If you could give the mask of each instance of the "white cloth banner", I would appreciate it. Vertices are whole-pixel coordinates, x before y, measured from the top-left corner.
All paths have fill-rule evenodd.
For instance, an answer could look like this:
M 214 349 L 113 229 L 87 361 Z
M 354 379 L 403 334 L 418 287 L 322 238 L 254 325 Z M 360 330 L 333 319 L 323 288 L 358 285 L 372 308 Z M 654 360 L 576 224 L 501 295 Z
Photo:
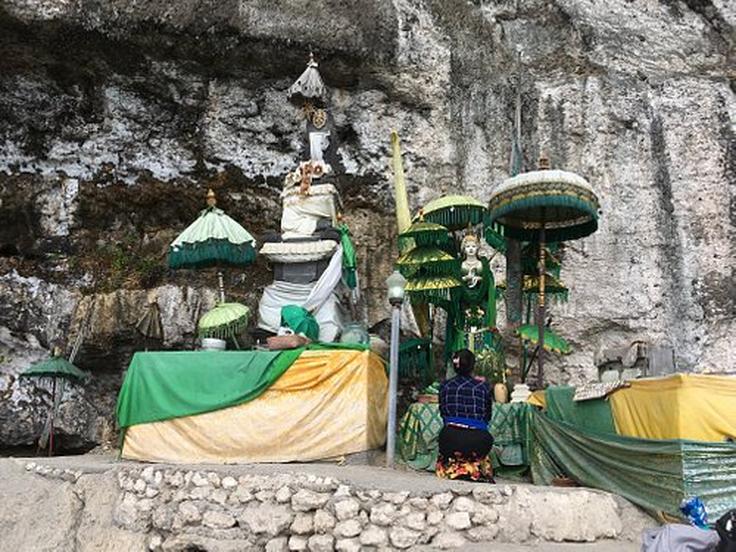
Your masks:
M 290 305 L 301 306 L 313 314 L 320 327 L 320 341 L 331 342 L 335 340 L 343 328 L 343 310 L 335 292 L 336 287 L 340 283 L 342 271 L 342 247 L 338 246 L 327 268 L 317 282 L 308 284 L 301 284 L 279 281 L 275 281 L 264 289 L 263 295 L 259 304 L 259 327 L 275 333 L 280 328 L 282 306 Z

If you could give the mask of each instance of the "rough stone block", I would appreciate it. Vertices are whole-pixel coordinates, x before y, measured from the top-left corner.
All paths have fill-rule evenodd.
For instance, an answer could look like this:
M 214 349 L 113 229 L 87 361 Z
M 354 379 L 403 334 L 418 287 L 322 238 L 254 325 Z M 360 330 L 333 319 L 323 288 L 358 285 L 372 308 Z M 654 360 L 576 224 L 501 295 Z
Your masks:
M 393 527 L 389 533 L 389 538 L 392 545 L 397 548 L 402 549 L 409 548 L 417 543 L 420 533 L 417 531 L 412 530 L 405 527 Z
M 475 542 L 484 542 L 493 541 L 499 533 L 499 528 L 496 526 L 480 526 L 469 529 L 466 533 L 468 540 Z
M 450 549 L 463 547 L 467 541 L 462 535 L 454 532 L 440 532 L 432 539 L 432 546 L 441 549 Z
M 441 510 L 447 509 L 452 502 L 454 497 L 452 493 L 447 492 L 434 495 L 431 499 L 431 503 Z
M 360 552 L 361 548 L 360 541 L 357 539 L 352 539 L 345 538 L 336 540 L 335 550 L 339 552 Z
M 188 524 L 194 524 L 198 523 L 203 518 L 197 506 L 193 502 L 185 501 L 178 504 L 178 511 L 180 516 L 183 523 Z
M 425 530 L 427 525 L 425 512 L 412 512 L 405 517 L 402 521 L 403 525 L 406 527 L 420 532 Z
M 259 503 L 252 503 L 247 506 L 238 517 L 241 527 L 248 527 L 254 535 L 265 534 L 272 537 L 278 536 L 289 528 L 295 516 L 288 507 L 284 505 L 279 505 Z
M 382 546 L 388 542 L 388 538 L 385 530 L 380 527 L 370 525 L 364 529 L 360 536 L 360 543 L 365 546 Z
M 237 481 L 234 477 L 230 476 L 226 476 L 222 479 L 221 484 L 222 488 L 229 491 L 236 488 L 238 486 L 238 482 Z
M 309 513 L 300 513 L 302 512 L 296 514 L 294 520 L 291 525 L 290 530 L 293 533 L 299 535 L 303 535 L 312 533 L 313 529 L 313 514 Z
M 288 541 L 287 537 L 279 537 L 270 540 L 266 543 L 265 552 L 286 552 L 289 550 Z
M 390 526 L 397 517 L 397 511 L 394 505 L 389 503 L 382 503 L 371 508 L 370 517 L 370 521 L 376 525 L 383 526 Z
M 236 524 L 236 520 L 230 513 L 214 510 L 210 510 L 205 512 L 202 518 L 202 524 L 213 529 L 224 529 L 232 527 Z
M 477 525 L 486 525 L 496 523 L 499 518 L 499 513 L 495 508 L 482 504 L 476 504 L 475 510 L 471 517 L 472 522 Z
M 454 512 L 448 513 L 445 517 L 445 522 L 448 527 L 455 530 L 463 530 L 471 527 L 471 521 L 470 516 L 468 512 Z
M 307 546 L 310 552 L 331 552 L 334 550 L 335 538 L 331 535 L 314 535 L 309 537 Z
M 316 510 L 324 506 L 328 501 L 330 497 L 328 494 L 315 492 L 307 489 L 300 489 L 291 497 L 291 503 L 294 510 L 303 512 Z
M 325 510 L 320 509 L 315 512 L 314 517 L 314 533 L 325 534 L 331 532 L 336 524 L 335 518 L 332 514 Z
M 360 510 L 360 505 L 358 501 L 352 498 L 346 498 L 348 499 L 341 500 L 335 503 L 334 507 L 336 516 L 338 520 L 346 520 L 357 516 Z
M 361 523 L 356 519 L 348 519 L 340 522 L 335 526 L 334 533 L 337 537 L 347 538 L 356 537 L 361 533 L 362 529 Z
M 451 507 L 453 511 L 473 513 L 476 507 L 476 502 L 465 496 L 460 496 L 454 500 Z
M 288 541 L 289 551 L 306 551 L 308 542 L 307 538 L 302 536 L 291 536 Z

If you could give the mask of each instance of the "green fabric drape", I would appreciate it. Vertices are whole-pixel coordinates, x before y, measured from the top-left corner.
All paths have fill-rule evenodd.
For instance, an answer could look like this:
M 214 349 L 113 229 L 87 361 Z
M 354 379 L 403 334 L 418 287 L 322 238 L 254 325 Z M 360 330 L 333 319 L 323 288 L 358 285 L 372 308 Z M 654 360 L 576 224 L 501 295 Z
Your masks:
M 258 397 L 291 366 L 304 349 L 294 349 L 280 352 L 260 351 L 229 351 L 139 352 L 134 355 L 119 394 L 117 406 L 117 416 L 119 427 L 124 428 L 132 425 L 203 413 L 240 404 Z
M 611 407 L 606 399 L 598 399 L 575 402 L 573 398 L 575 393 L 575 388 L 570 386 L 550 386 L 545 390 L 546 409 L 545 413 L 553 420 L 568 423 L 578 428 L 604 434 L 616 434 Z
M 685 497 L 698 496 L 704 501 L 710 518 L 717 519 L 736 504 L 736 443 L 712 443 L 678 440 L 645 440 L 585 430 L 565 422 L 554 420 L 540 412 L 532 412 L 530 423 L 533 441 L 531 456 L 531 471 L 534 484 L 549 485 L 556 475 L 566 475 L 584 485 L 613 492 L 652 512 L 665 512 L 679 517 L 679 504 Z
M 340 234 L 340 241 L 343 249 L 342 258 L 342 265 L 344 282 L 348 288 L 355 289 L 357 285 L 357 278 L 356 274 L 357 260 L 355 248 L 351 238 L 349 227 L 344 222 L 337 227 Z
M 295 334 L 302 334 L 312 341 L 318 341 L 320 329 L 318 323 L 312 314 L 302 307 L 294 305 L 285 305 L 281 311 L 281 325 L 290 328 Z

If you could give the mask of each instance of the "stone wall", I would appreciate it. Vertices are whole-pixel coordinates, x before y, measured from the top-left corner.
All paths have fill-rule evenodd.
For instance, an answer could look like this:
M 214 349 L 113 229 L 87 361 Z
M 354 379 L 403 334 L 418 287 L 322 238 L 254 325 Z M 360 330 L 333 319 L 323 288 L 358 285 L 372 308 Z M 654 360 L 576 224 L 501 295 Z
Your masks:
M 115 392 L 132 351 L 146 346 L 129 323 L 144 309 L 148 294 L 182 299 L 181 310 L 169 308 L 162 314 L 169 348 L 190 343 L 194 329 L 193 307 L 215 287 L 213 273 L 171 273 L 164 267 L 167 244 L 196 216 L 208 186 L 218 190 L 221 206 L 256 235 L 278 229 L 280 181 L 299 159 L 299 114 L 284 100 L 284 90 L 301 73 L 310 47 L 330 88 L 344 173 L 337 181 L 356 243 L 368 325 L 387 318 L 384 283 L 395 256 L 389 146 L 389 130 L 396 128 L 402 139 L 412 209 L 447 192 L 468 193 L 483 201 L 507 174 L 516 90 L 521 89 L 524 166 L 532 169 L 541 150 L 549 152 L 553 166 L 586 175 L 600 195 L 603 213 L 598 233 L 564 247 L 562 279 L 570 286 L 570 303 L 552 308 L 555 329 L 573 345 L 572 355 L 548 361 L 548 381 L 578 383 L 595 378 L 594 356 L 598 350 L 625 346 L 635 340 L 674 345 L 679 369 L 712 372 L 732 371 L 736 339 L 736 245 L 736 76 L 733 71 L 736 9 L 729 0 L 610 0 L 604 8 L 583 0 L 415 0 L 283 1 L 276 12 L 269 1 L 184 1 L 175 10 L 160 2 L 11 0 L 0 3 L 0 397 L 0 427 L 6 427 L 26 404 L 48 404 L 43 390 L 21 389 L 16 376 L 29 359 L 45 355 L 55 344 L 70 345 L 85 303 L 98 304 L 97 319 L 78 363 L 93 373 L 95 385 L 83 392 L 92 409 L 77 416 L 92 422 L 70 432 L 71 441 L 88 446 L 102 439 L 99 418 L 111 418 Z M 271 274 L 262 259 L 252 269 L 227 273 L 229 296 L 253 307 Z M 0 431 L 0 446 L 31 444 L 37 431 L 25 420 L 19 428 Z
M 585 489 L 540 488 L 523 485 L 488 485 L 463 483 L 425 486 L 420 490 L 411 490 L 412 478 L 405 479 L 407 490 L 362 487 L 342 478 L 304 473 L 244 473 L 224 468 L 208 471 L 155 466 L 141 467 L 127 465 L 113 471 L 117 479 L 118 493 L 113 509 L 114 524 L 126 532 L 144 536 L 150 550 L 223 550 L 312 551 L 400 550 L 426 545 L 441 549 L 460 548 L 468 542 L 590 542 L 607 539 L 635 539 L 642 528 L 652 522 L 629 504 L 606 493 Z M 37 476 L 73 483 L 96 476 L 78 470 L 28 463 L 25 470 Z M 368 468 L 380 480 L 381 469 Z

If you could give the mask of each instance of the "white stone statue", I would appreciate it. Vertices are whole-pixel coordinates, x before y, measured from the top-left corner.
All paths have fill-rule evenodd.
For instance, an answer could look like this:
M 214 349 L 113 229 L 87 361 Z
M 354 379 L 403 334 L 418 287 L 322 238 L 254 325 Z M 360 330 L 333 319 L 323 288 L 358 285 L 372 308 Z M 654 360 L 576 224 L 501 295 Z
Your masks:
M 473 288 L 480 284 L 482 280 L 483 268 L 482 262 L 478 256 L 478 251 L 479 247 L 478 238 L 473 234 L 468 234 L 463 239 L 461 245 L 464 256 L 464 259 L 461 265 L 461 269 L 462 279 L 469 288 Z
M 323 156 L 329 145 L 329 140 L 330 132 L 326 131 L 321 132 L 309 132 L 310 152 L 310 159 L 315 164 L 325 165 L 324 157 Z M 330 172 L 328 169 L 323 172 Z

